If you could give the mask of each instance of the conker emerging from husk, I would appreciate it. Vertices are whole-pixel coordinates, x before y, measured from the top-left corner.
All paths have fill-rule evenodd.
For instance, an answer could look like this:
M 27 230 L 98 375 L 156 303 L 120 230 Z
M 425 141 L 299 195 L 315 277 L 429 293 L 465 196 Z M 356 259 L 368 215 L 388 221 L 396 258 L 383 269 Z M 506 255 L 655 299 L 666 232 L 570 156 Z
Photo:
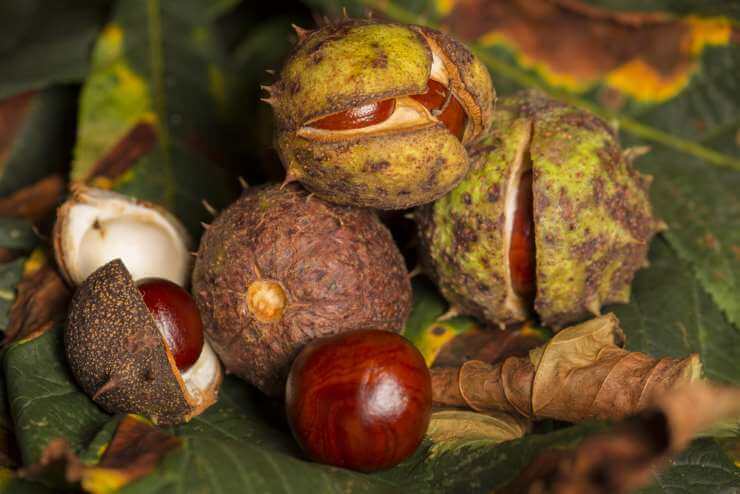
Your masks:
M 451 189 L 468 171 L 470 164 L 466 146 L 484 137 L 490 125 L 495 93 L 487 70 L 466 47 L 446 34 L 426 27 L 365 20 L 347 20 L 312 31 L 299 30 L 300 42 L 284 66 L 276 83 L 266 88 L 271 95 L 265 100 L 275 108 L 276 144 L 287 173 L 286 181 L 299 181 L 322 198 L 337 203 L 384 209 L 401 209 L 432 201 Z
M 422 255 L 426 267 L 446 297 L 458 311 L 503 326 L 522 321 L 536 313 L 544 324 L 557 329 L 591 314 L 598 315 L 603 304 L 628 302 L 632 279 L 637 269 L 646 266 L 650 239 L 665 225 L 654 217 L 647 192 L 653 178 L 638 173 L 632 165 L 635 152 L 621 149 L 614 129 L 593 114 L 556 101 L 536 92 L 525 92 L 499 101 L 490 138 L 476 155 L 477 166 L 454 190 L 433 204 L 422 207 L 415 213 L 419 226 Z
M 156 423 L 165 425 L 182 423 L 199 414 L 215 402 L 222 377 L 221 367 L 215 354 L 203 336 L 196 308 L 188 293 L 176 284 L 162 279 L 143 281 L 138 288 L 120 260 L 114 260 L 97 269 L 80 286 L 72 299 L 64 338 L 67 358 L 72 373 L 84 392 L 109 413 L 135 413 L 148 417 Z
M 290 363 L 302 346 L 317 337 L 366 328 L 400 331 L 410 311 L 411 289 L 404 261 L 388 231 L 372 211 L 334 205 L 312 196 L 296 185 L 248 189 L 242 197 L 220 214 L 208 228 L 202 239 L 193 274 L 193 292 L 202 316 L 207 335 L 227 369 L 272 396 L 282 395 Z
M 430 373 L 420 352 L 409 342 L 401 336 L 384 331 L 367 330 L 352 332 L 316 340 L 307 345 L 293 363 L 286 386 L 286 412 L 293 434 L 307 455 L 315 461 L 366 472 L 389 468 L 399 463 L 413 453 L 422 441 L 430 421 L 432 401 L 432 393 Z

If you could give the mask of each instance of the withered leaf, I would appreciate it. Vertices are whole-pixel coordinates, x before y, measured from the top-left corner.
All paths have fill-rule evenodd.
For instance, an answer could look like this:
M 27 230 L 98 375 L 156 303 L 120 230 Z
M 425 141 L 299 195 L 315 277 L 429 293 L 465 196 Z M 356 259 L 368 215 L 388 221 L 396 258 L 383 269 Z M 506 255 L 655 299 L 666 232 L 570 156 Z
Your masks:
M 55 174 L 46 177 L 31 185 L 18 190 L 9 196 L 0 198 L 0 217 L 9 217 L 24 218 L 34 222 L 47 218 L 53 212 L 64 192 L 65 184 L 61 175 Z
M 530 351 L 528 357 L 510 357 L 494 365 L 479 361 L 468 361 L 459 368 L 432 369 L 434 401 L 449 406 L 466 405 L 477 411 L 500 411 L 519 414 L 532 418 L 547 418 L 575 422 L 591 419 L 613 419 L 627 416 L 645 408 L 666 391 L 699 378 L 701 367 L 697 354 L 682 359 L 670 358 L 657 359 L 638 352 L 630 352 L 622 348 L 624 337 L 616 317 L 612 313 L 560 331 L 546 344 Z
M 464 410 L 441 410 L 433 413 L 427 433 L 427 437 L 435 445 L 445 444 L 449 447 L 455 443 L 476 440 L 487 440 L 495 443 L 502 442 L 521 437 L 529 430 L 529 422 L 524 418 L 504 413 L 488 415 Z
M 73 451 L 65 439 L 59 438 L 51 441 L 42 453 L 40 461 L 22 470 L 21 475 L 26 478 L 50 482 L 56 485 L 68 484 L 73 485 L 80 484 L 85 491 L 95 494 L 114 491 L 135 480 L 152 472 L 161 458 L 181 444 L 181 440 L 161 430 L 142 418 L 134 415 L 127 415 L 120 422 L 100 461 L 95 465 L 85 465 Z
M 10 312 L 9 321 L 2 344 L 6 345 L 16 340 L 37 337 L 52 328 L 55 323 L 62 321 L 66 318 L 66 309 L 70 295 L 69 290 L 55 268 L 46 261 L 39 266 L 26 272 L 17 287 L 17 295 Z
M 740 419 L 740 387 L 716 387 L 701 383 L 693 383 L 660 398 L 654 406 L 620 423 L 609 432 L 599 434 L 586 439 L 573 451 L 545 451 L 538 457 L 505 489 L 504 493 L 571 494 L 617 494 L 631 492 L 650 483 L 656 468 L 665 467 L 670 457 L 687 447 L 692 438 L 718 421 L 726 419 Z

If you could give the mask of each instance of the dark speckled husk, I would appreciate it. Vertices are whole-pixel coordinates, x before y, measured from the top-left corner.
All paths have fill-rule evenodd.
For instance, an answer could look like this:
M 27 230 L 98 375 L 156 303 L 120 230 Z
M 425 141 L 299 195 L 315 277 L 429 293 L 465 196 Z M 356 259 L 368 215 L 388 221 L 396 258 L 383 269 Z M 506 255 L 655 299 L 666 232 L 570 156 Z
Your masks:
M 175 376 L 176 368 L 152 317 L 130 275 L 120 260 L 114 260 L 95 271 L 80 285 L 71 303 L 65 337 L 65 346 L 68 363 L 76 380 L 85 392 L 110 413 L 137 413 L 150 418 L 156 423 L 165 425 L 179 423 L 189 419 L 192 410 L 184 395 L 182 382 Z M 106 384 L 107 391 L 99 391 Z
M 250 382 L 269 395 L 281 396 L 291 361 L 304 344 L 317 337 L 358 329 L 401 330 L 410 311 L 411 290 L 404 262 L 388 231 L 372 211 L 334 205 L 312 196 L 295 184 L 281 188 L 274 186 L 247 190 L 243 196 L 218 216 L 203 235 L 193 274 L 193 291 L 211 343 L 228 370 Z M 287 299 L 287 305 L 281 319 L 274 322 L 260 322 L 250 313 L 246 295 L 248 287 L 257 280 L 272 280 L 281 284 Z
M 326 26 L 305 36 L 284 66 L 279 79 L 271 88 L 269 101 L 275 109 L 276 144 L 290 180 L 298 180 L 322 198 L 337 203 L 384 209 L 401 209 L 432 201 L 451 189 L 470 170 L 466 146 L 480 139 L 490 126 L 495 93 L 487 70 L 465 46 L 443 33 L 428 28 L 365 20 L 349 20 Z M 469 120 L 462 142 L 450 133 L 441 122 L 377 134 L 358 134 L 330 142 L 300 134 L 300 129 L 314 119 L 375 101 L 423 93 L 426 89 L 432 66 L 431 43 L 441 51 L 451 80 L 450 87 L 467 112 Z

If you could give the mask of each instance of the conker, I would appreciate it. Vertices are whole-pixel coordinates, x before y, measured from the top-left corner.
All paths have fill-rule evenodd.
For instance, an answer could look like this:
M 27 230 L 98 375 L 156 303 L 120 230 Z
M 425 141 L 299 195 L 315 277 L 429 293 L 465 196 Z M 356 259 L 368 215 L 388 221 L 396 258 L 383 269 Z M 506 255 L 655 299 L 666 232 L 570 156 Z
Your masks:
M 198 359 L 202 350 L 204 341 L 203 326 L 199 312 L 194 301 L 188 292 L 178 285 L 168 280 L 160 278 L 148 278 L 138 282 L 137 287 L 141 294 L 175 360 L 176 365 L 180 371 L 184 371 L 191 367 Z
M 437 81 L 430 79 L 425 92 L 417 95 L 410 95 L 413 99 L 419 102 L 443 123 L 458 139 L 462 140 L 467 120 L 466 112 L 456 97 L 452 95 L 445 85 Z M 396 106 L 396 99 L 387 99 L 382 101 L 372 102 L 324 117 L 312 123 L 312 127 L 328 130 L 345 130 L 356 129 L 378 124 L 388 119 L 394 111 Z
M 517 193 L 513 224 L 510 242 L 509 259 L 513 290 L 520 296 L 527 299 L 531 299 L 535 291 L 535 253 L 533 207 L 532 184 L 532 172 L 530 168 L 522 173 Z
M 421 442 L 429 424 L 431 411 L 432 397 L 430 373 L 420 352 L 404 338 L 394 333 L 376 330 L 360 330 L 315 340 L 306 346 L 293 363 L 286 387 L 286 409 L 290 426 L 297 441 L 310 458 L 319 462 L 366 472 L 384 469 L 394 466 L 412 454 Z

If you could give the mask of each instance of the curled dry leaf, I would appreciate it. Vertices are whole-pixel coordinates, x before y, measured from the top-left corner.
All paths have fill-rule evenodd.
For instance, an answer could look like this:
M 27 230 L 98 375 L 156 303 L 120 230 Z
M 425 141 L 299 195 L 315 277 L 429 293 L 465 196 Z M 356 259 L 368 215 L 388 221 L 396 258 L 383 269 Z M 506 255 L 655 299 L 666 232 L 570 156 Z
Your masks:
M 658 399 L 653 407 L 620 423 L 610 432 L 596 435 L 582 442 L 574 451 L 546 451 L 537 458 L 505 489 L 504 493 L 571 494 L 616 494 L 629 492 L 649 484 L 656 469 L 666 465 L 670 456 L 679 452 L 687 446 L 692 438 L 719 421 L 727 419 L 740 419 L 740 388 L 717 387 L 701 383 L 693 383 Z
M 510 357 L 493 365 L 477 360 L 468 361 L 459 367 L 432 369 L 432 382 L 435 403 L 448 406 L 467 406 L 477 411 L 515 413 L 534 419 L 549 418 L 573 422 L 591 419 L 614 419 L 633 414 L 645 408 L 659 395 L 682 384 L 698 379 L 701 373 L 701 366 L 698 355 L 693 354 L 685 358 L 654 358 L 640 352 L 630 352 L 622 348 L 624 336 L 614 315 L 609 314 L 561 331 L 547 343 L 530 351 L 527 357 Z
M 99 463 L 95 465 L 85 465 L 71 449 L 66 441 L 61 438 L 51 441 L 43 453 L 41 459 L 38 463 L 21 470 L 21 476 L 31 479 L 42 480 L 56 484 L 80 484 L 85 491 L 93 494 L 116 491 L 125 485 L 151 472 L 166 454 L 180 445 L 180 439 L 164 432 L 139 416 L 127 415 L 120 422 Z
M 23 188 L 6 197 L 0 198 L 0 217 L 11 217 L 24 218 L 34 222 L 44 219 L 54 211 L 64 193 L 65 185 L 63 178 L 58 173 L 48 176 L 29 186 Z
M 32 256 L 26 264 L 24 275 L 17 287 L 17 295 L 10 312 L 9 321 L 2 344 L 6 345 L 20 339 L 37 337 L 53 327 L 55 323 L 60 322 L 65 318 L 67 305 L 70 297 L 70 292 L 56 269 L 47 262 L 45 258 L 39 263 L 37 257 Z
M 441 410 L 433 413 L 427 432 L 427 437 L 433 444 L 432 449 L 454 443 L 478 440 L 487 440 L 497 443 L 503 442 L 522 437 L 529 429 L 529 422 L 524 418 L 504 413 L 497 413 L 489 415 L 463 410 Z

